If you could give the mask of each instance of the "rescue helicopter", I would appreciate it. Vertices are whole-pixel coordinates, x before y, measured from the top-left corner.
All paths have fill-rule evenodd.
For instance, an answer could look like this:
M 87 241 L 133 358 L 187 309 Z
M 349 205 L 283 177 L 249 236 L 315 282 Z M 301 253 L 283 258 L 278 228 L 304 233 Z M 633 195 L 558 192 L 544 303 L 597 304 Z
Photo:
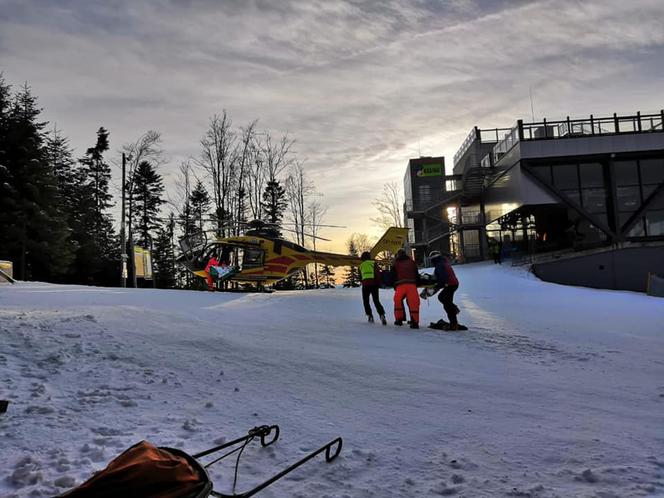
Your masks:
M 254 221 L 248 223 L 249 228 L 244 235 L 221 237 L 203 232 L 198 232 L 179 241 L 182 254 L 176 261 L 198 277 L 207 278 L 209 274 L 205 269 L 210 258 L 215 255 L 234 269 L 219 280 L 243 283 L 256 283 L 260 285 L 270 285 L 288 277 L 307 265 L 313 263 L 318 263 L 330 266 L 358 266 L 361 261 L 359 257 L 341 254 L 311 250 L 278 236 L 278 231 L 268 223 Z M 390 227 L 370 251 L 372 258 L 376 258 L 381 253 L 394 253 L 405 245 L 408 232 L 408 228 Z

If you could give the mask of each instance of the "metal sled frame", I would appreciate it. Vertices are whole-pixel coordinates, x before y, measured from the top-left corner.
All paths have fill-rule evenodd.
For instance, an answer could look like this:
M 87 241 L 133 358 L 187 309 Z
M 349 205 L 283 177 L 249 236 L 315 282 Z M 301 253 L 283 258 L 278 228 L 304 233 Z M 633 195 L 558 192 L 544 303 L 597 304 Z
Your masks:
M 277 425 L 262 425 L 249 430 L 246 435 L 234 440 L 190 456 L 201 466 L 205 469 L 235 453 L 239 453 L 237 459 L 238 464 L 243 450 L 254 438 L 260 438 L 261 447 L 266 447 L 277 441 L 281 432 Z M 283 477 L 319 454 L 325 452 L 325 462 L 332 462 L 340 453 L 343 442 L 341 437 L 337 437 L 275 475 L 250 490 L 241 493 L 225 494 L 209 489 L 209 495 L 221 498 L 246 498 L 254 495 Z M 235 446 L 235 448 L 206 464 L 197 460 L 201 458 L 212 455 L 223 450 Z M 237 462 L 236 464 L 235 477 L 237 479 Z

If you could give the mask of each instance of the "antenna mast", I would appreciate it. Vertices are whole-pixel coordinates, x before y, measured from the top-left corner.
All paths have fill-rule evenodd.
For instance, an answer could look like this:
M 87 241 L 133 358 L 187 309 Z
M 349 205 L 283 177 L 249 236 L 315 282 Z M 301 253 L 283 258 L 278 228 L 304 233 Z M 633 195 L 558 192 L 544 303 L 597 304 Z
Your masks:
M 533 100 L 532 93 L 532 88 L 533 87 L 529 86 L 529 90 L 531 109 L 532 120 L 533 122 L 535 121 L 534 110 Z

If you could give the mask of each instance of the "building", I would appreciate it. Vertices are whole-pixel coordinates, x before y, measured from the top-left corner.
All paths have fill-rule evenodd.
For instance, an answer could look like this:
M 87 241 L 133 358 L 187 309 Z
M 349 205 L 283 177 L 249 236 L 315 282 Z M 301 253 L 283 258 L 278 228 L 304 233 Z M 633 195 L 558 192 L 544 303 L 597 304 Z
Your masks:
M 457 183 L 457 195 L 448 195 L 436 209 L 441 224 L 449 228 L 448 246 L 461 262 L 486 258 L 488 239 L 501 242 L 504 255 L 533 262 L 536 273 L 546 280 L 598 287 L 644 290 L 648 272 L 664 274 L 664 111 L 650 114 L 617 115 L 553 121 L 527 122 L 519 120 L 512 128 L 485 130 L 474 128 L 455 156 L 453 177 Z
M 415 261 L 419 264 L 424 264 L 426 255 L 432 250 L 449 250 L 449 243 L 448 239 L 449 225 L 446 217 L 441 212 L 445 204 L 455 192 L 454 184 L 449 184 L 445 172 L 445 157 L 421 157 L 409 161 L 404 178 L 404 196 L 405 200 L 404 211 L 406 225 L 409 229 L 409 243 L 414 252 Z

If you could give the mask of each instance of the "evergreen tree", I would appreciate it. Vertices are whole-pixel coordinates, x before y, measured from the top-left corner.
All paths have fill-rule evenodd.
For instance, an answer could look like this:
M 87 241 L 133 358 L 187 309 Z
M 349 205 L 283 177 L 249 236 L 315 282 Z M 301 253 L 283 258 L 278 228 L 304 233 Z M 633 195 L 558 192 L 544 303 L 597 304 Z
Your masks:
M 190 206 L 191 214 L 196 231 L 204 231 L 205 225 L 205 218 L 209 211 L 211 204 L 211 200 L 205 188 L 202 183 L 198 181 L 188 200 Z
M 49 164 L 44 143 L 44 128 L 47 123 L 38 121 L 40 111 L 27 83 L 12 97 L 9 86 L 5 84 L 4 77 L 0 77 L 0 254 L 15 262 L 17 276 L 21 279 L 57 280 L 68 270 L 72 256 L 67 243 L 68 231 L 66 216 L 61 209 L 57 176 Z
M 160 225 L 158 218 L 160 207 L 163 202 L 162 196 L 164 189 L 162 177 L 158 174 L 153 166 L 148 161 L 142 161 L 138 165 L 134 175 L 133 202 L 133 207 L 137 220 L 135 231 L 138 233 L 137 244 L 145 248 L 152 249 L 153 243 L 153 234 L 156 232 Z
M 155 242 L 153 257 L 156 269 L 156 286 L 160 288 L 174 288 L 176 285 L 176 276 L 175 255 L 173 246 L 175 226 L 175 218 L 173 213 L 171 213 L 164 227 L 159 229 L 158 235 Z
M 328 265 L 323 265 L 322 269 L 320 271 L 320 275 L 324 278 L 326 283 L 328 287 L 334 282 L 334 271 L 332 267 Z
M 110 167 L 105 161 L 103 155 L 109 148 L 108 132 L 101 126 L 97 132 L 96 146 L 88 148 L 84 157 L 79 160 L 79 167 L 75 178 L 74 199 L 76 213 L 72 222 L 73 236 L 78 245 L 76 257 L 76 278 L 78 282 L 101 285 L 114 285 L 119 274 L 120 262 L 119 243 L 115 234 L 111 216 L 106 212 L 112 205 L 109 190 L 111 174 Z
M 195 234 L 205 230 L 205 219 L 211 206 L 211 201 L 207 192 L 202 183 L 198 181 L 194 189 L 186 195 L 185 199 L 178 218 L 178 226 L 183 238 L 188 238 Z M 193 278 L 191 272 L 183 268 L 177 268 L 177 278 L 179 286 L 187 289 L 196 288 L 202 288 L 202 281 Z
M 77 215 L 73 201 L 76 197 L 76 163 L 68 139 L 55 127 L 45 138 L 45 148 L 46 160 L 57 182 L 57 194 L 56 201 L 58 208 L 63 215 L 69 228 L 69 233 L 66 240 L 67 249 L 73 263 L 78 245 L 72 236 L 72 228 L 76 222 Z M 72 264 L 69 269 L 70 275 L 76 270 Z
M 281 225 L 283 216 L 288 203 L 287 204 L 286 192 L 278 180 L 274 180 L 268 182 L 263 193 L 262 209 L 264 221 L 271 223 L 273 228 L 271 230 L 274 236 L 281 237 Z
M 347 271 L 345 277 L 343 284 L 346 287 L 357 287 L 360 285 L 360 281 L 359 268 L 356 266 L 350 266 Z M 358 257 L 358 251 L 356 247 L 355 242 L 352 237 L 348 242 L 348 254 L 352 256 Z
M 97 130 L 97 141 L 94 147 L 88 148 L 84 157 L 80 161 L 81 165 L 86 169 L 88 184 L 93 201 L 94 217 L 99 223 L 98 230 L 105 211 L 112 206 L 112 197 L 109 191 L 109 187 L 111 176 L 111 170 L 109 165 L 105 161 L 103 155 L 109 148 L 108 131 L 101 127 Z

